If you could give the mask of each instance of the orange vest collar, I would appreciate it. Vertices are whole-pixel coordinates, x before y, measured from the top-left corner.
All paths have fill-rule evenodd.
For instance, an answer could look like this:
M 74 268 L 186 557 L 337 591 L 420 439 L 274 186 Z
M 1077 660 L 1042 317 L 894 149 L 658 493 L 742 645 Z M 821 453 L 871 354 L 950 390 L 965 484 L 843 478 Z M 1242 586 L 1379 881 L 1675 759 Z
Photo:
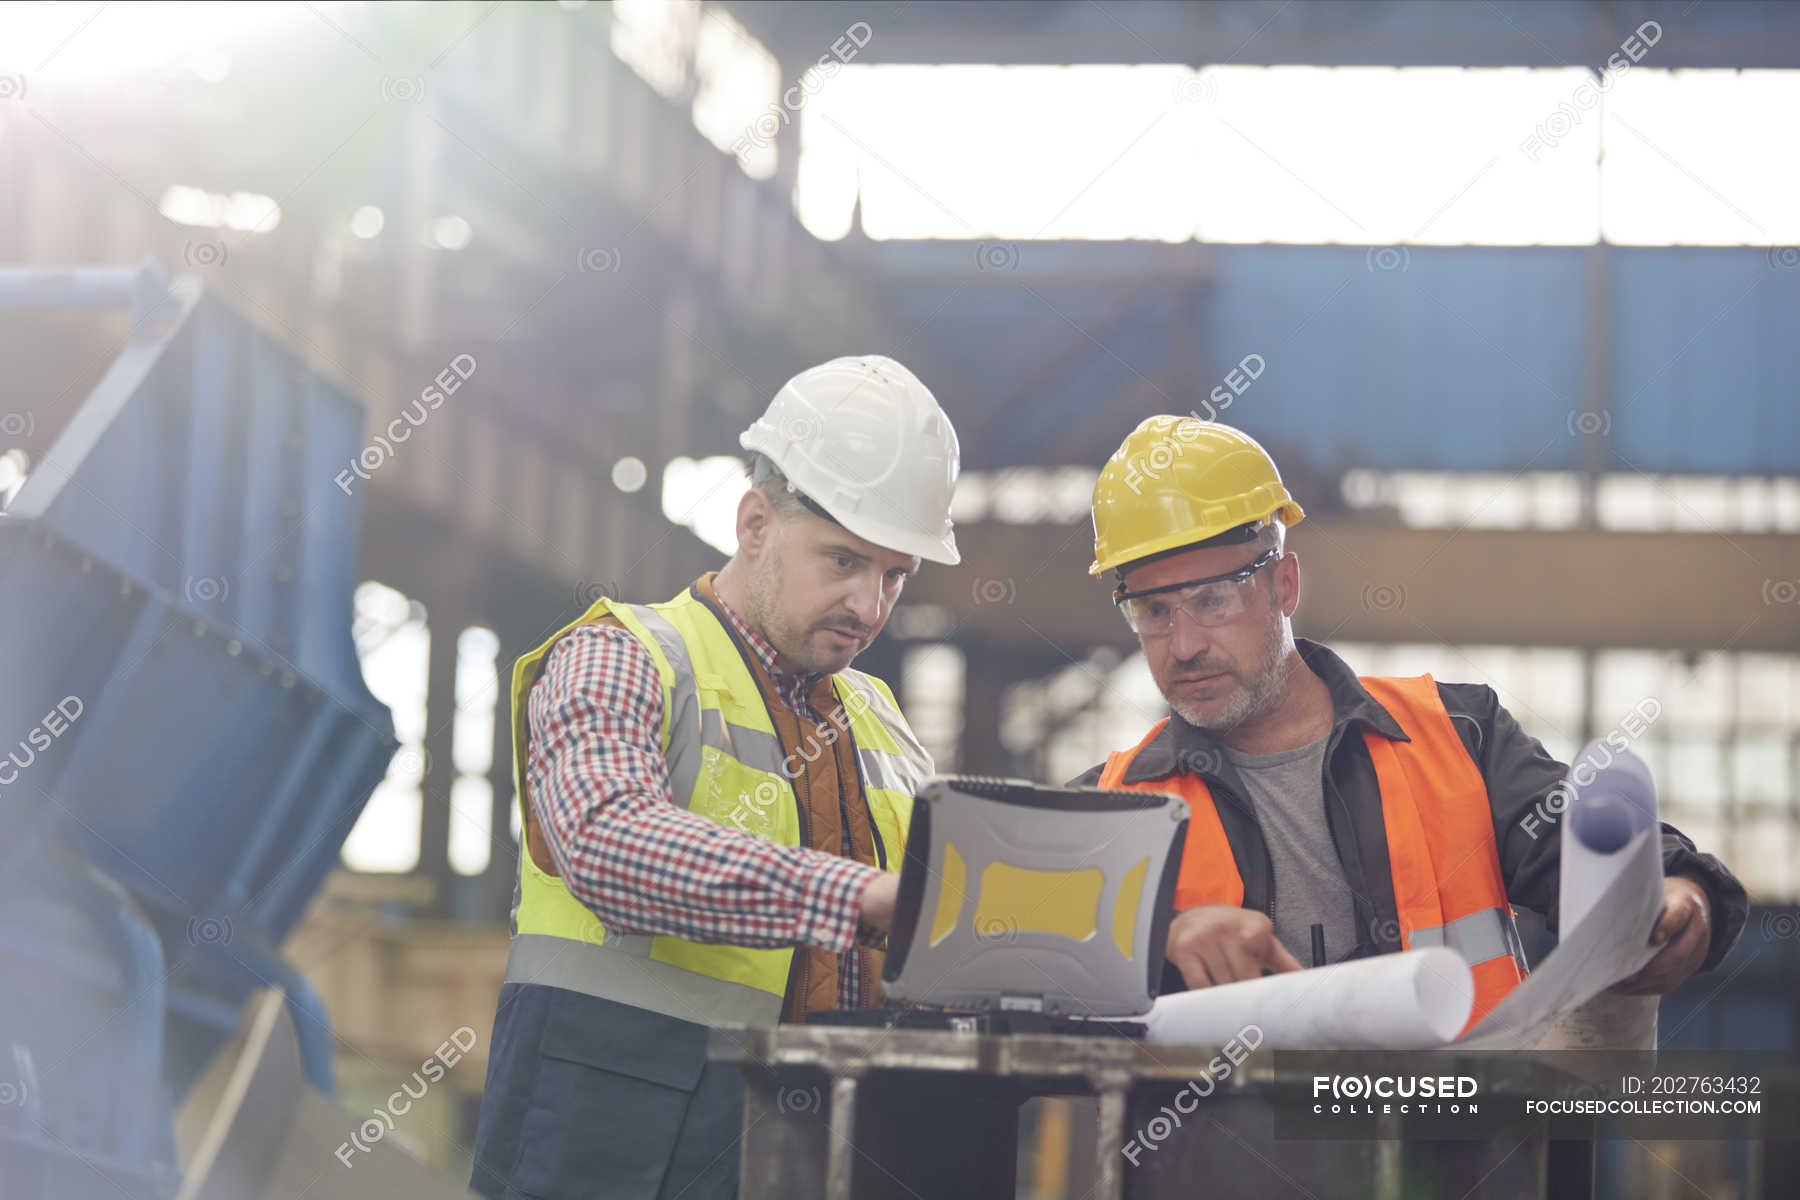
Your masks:
M 1413 948 L 1417 931 L 1422 945 L 1453 944 L 1453 930 L 1483 924 L 1488 912 L 1506 953 L 1472 960 L 1476 998 L 1468 1025 L 1472 1026 L 1524 977 L 1497 851 L 1486 784 L 1455 731 L 1432 677 L 1360 677 L 1364 687 L 1394 718 L 1410 740 L 1397 741 L 1369 728 L 1362 732 L 1377 777 L 1402 947 Z M 1098 782 L 1101 787 L 1171 792 L 1188 801 L 1191 816 L 1174 901 L 1177 911 L 1204 904 L 1243 905 L 1244 887 L 1208 785 L 1198 774 L 1183 772 L 1161 779 L 1123 783 L 1129 765 L 1168 724 L 1165 717 L 1133 748 L 1109 755 Z M 1471 943 L 1492 949 L 1490 937 Z

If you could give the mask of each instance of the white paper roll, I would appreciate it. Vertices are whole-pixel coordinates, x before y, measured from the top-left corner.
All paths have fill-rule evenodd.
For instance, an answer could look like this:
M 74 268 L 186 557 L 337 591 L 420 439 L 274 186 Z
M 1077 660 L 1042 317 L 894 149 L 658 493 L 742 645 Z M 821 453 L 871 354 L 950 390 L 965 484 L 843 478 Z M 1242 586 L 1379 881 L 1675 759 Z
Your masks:
M 1582 750 L 1566 784 L 1567 810 L 1561 833 L 1559 945 L 1462 1040 L 1462 1045 L 1475 1049 L 1529 1048 L 1549 1036 L 1552 1044 L 1626 1046 L 1655 1039 L 1654 1006 L 1601 1000 L 1586 1016 L 1574 1016 L 1582 1006 L 1605 994 L 1605 989 L 1641 968 L 1656 953 L 1647 940 L 1662 906 L 1663 886 L 1655 790 L 1649 771 L 1638 757 L 1597 740 Z M 1560 1019 L 1574 1022 L 1553 1036 L 1550 1029 Z
M 1225 1044 L 1251 1025 L 1259 1029 L 1267 1045 L 1292 1048 L 1402 1049 L 1441 1047 L 1455 1038 L 1468 1019 L 1473 1003 L 1473 979 L 1467 967 L 1453 950 L 1432 947 L 1168 995 L 1156 1001 L 1147 1019 L 1149 1041 L 1211 1045 Z

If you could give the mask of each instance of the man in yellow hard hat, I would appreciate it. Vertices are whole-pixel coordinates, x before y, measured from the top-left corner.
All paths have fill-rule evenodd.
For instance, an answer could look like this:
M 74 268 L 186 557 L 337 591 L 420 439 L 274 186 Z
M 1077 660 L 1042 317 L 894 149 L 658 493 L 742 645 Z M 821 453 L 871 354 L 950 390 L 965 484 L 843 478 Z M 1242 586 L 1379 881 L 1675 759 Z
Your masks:
M 1568 772 L 1522 729 L 1486 685 L 1358 675 L 1326 646 L 1294 637 L 1291 622 L 1300 598 L 1300 565 L 1284 538 L 1304 517 L 1263 447 L 1240 430 L 1191 417 L 1155 416 L 1139 424 L 1101 471 L 1094 493 L 1095 558 L 1090 574 L 1115 573 L 1114 600 L 1135 633 L 1172 715 L 1075 782 L 1177 793 L 1192 811 L 1168 941 L 1166 990 L 1206 987 L 1332 961 L 1426 945 L 1448 945 L 1467 960 L 1476 982 L 1472 1025 L 1518 983 L 1525 968 L 1512 906 L 1557 915 L 1560 840 L 1541 826 L 1546 801 Z M 1746 920 L 1746 891 L 1725 866 L 1670 826 L 1662 826 L 1665 902 L 1651 939 L 1662 950 L 1619 991 L 1659 995 L 1724 957 Z
M 960 461 L 956 433 L 925 384 L 889 357 L 838 358 L 795 375 L 739 440 L 753 456 L 752 485 L 737 507 L 735 555 L 669 601 L 643 606 L 607 596 L 515 664 L 512 693 L 514 773 L 524 829 L 509 951 L 476 1138 L 472 1189 L 488 1198 L 721 1200 L 736 1195 L 744 1084 L 737 1068 L 707 1061 L 710 1028 L 804 1021 L 816 1011 L 879 1005 L 883 936 L 892 916 L 914 794 L 934 768 L 885 683 L 849 665 L 876 638 L 920 561 L 959 562 L 949 510 Z

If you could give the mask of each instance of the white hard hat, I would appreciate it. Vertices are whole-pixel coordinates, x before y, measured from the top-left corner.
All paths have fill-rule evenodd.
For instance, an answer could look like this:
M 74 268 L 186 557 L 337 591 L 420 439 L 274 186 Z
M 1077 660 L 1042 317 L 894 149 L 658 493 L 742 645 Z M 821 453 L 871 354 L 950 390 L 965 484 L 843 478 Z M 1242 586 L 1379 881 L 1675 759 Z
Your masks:
M 953 427 L 926 386 L 901 364 L 884 356 L 840 357 L 799 373 L 782 387 L 765 412 L 738 440 L 745 449 L 766 456 L 798 492 L 812 500 L 842 526 L 875 545 L 946 565 L 960 562 L 949 510 L 960 463 L 959 445 Z

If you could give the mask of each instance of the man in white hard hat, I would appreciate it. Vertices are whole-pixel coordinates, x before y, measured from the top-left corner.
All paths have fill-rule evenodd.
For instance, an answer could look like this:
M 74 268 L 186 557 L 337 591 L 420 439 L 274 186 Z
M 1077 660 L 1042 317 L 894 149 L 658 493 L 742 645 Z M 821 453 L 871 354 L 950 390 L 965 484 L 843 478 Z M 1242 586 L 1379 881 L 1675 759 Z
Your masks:
M 960 463 L 956 434 L 926 386 L 893 359 L 867 356 L 835 359 L 794 376 L 739 441 L 752 456 L 752 484 L 737 508 L 738 549 L 727 564 L 665 603 L 640 606 L 605 597 L 514 666 L 514 768 L 524 830 L 511 950 L 491 1043 L 471 1186 L 485 1197 L 730 1197 L 736 1192 L 743 1084 L 736 1068 L 706 1063 L 709 1027 L 803 1021 L 813 1011 L 880 1004 L 879 979 L 914 792 L 934 768 L 884 683 L 849 666 L 878 634 L 920 561 L 959 562 L 948 509 Z

